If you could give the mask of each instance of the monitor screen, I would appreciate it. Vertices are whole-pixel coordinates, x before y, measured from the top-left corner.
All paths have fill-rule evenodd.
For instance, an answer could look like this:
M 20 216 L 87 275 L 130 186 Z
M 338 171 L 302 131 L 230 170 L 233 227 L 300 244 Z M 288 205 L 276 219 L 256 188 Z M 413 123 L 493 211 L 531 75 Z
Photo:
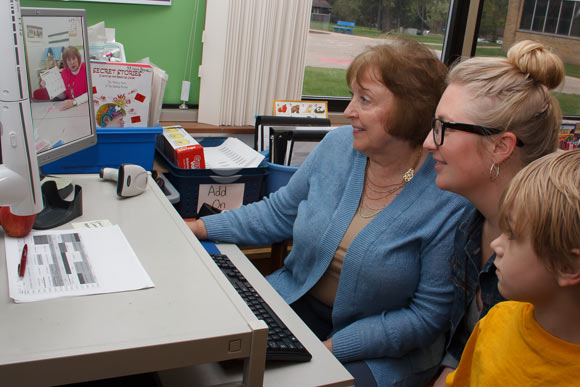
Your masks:
M 34 139 L 39 167 L 93 145 L 97 142 L 93 110 L 88 41 L 85 11 L 76 9 L 63 9 L 31 8 L 21 7 L 22 30 L 26 59 L 27 72 L 29 81 L 29 92 L 34 130 Z

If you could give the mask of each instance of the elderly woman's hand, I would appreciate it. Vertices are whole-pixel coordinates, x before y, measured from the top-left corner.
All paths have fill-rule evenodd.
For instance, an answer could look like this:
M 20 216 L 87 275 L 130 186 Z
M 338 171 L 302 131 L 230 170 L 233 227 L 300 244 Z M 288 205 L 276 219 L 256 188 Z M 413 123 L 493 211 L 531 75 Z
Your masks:
M 198 219 L 194 221 L 186 221 L 186 223 L 190 229 L 199 240 L 203 240 L 207 239 L 208 236 L 206 228 L 204 222 L 200 219 Z
M 328 350 L 332 353 L 332 338 L 325 340 L 323 343 Z

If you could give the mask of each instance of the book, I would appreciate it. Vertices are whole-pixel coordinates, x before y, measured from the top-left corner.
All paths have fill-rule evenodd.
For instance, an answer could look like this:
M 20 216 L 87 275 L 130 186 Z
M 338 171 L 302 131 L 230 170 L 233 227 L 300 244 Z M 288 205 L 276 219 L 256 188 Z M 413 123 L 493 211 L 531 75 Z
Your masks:
M 56 97 L 65 91 L 65 85 L 60 73 L 60 72 L 56 66 L 50 69 L 40 73 L 40 78 L 45 82 L 45 86 L 48 93 L 50 100 Z
M 97 127 L 112 127 L 116 128 L 123 127 L 148 127 L 153 71 L 152 66 L 147 64 L 108 62 L 100 62 L 92 61 L 91 66 L 91 77 L 93 89 L 93 102 Z

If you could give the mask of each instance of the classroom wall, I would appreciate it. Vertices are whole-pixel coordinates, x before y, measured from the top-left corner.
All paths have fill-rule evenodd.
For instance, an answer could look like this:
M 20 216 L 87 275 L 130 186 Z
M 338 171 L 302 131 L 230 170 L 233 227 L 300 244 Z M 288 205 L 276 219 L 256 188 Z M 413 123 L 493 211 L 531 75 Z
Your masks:
M 139 60 L 148 56 L 152 62 L 167 72 L 169 76 L 163 100 L 164 105 L 180 104 L 181 83 L 185 79 L 191 82 L 189 105 L 197 105 L 199 101 L 199 85 L 198 68 L 201 62 L 202 45 L 201 40 L 204 25 L 206 0 L 172 0 L 172 6 L 160 6 L 74 1 L 38 0 L 20 0 L 21 7 L 64 8 L 86 9 L 88 27 L 104 20 L 105 28 L 116 28 L 116 40 L 124 45 L 127 62 Z M 198 27 L 192 32 L 192 26 L 196 18 Z M 190 31 L 193 49 L 188 49 L 190 38 Z M 197 15 L 193 19 L 197 2 Z

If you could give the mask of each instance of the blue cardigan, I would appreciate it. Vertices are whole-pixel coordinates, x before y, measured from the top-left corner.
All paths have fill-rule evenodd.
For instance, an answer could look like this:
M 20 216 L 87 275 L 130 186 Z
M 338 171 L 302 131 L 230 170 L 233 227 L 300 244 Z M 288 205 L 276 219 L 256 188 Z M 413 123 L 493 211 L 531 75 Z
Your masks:
M 443 353 L 443 335 L 447 331 L 453 292 L 447 260 L 452 250 L 453 237 L 460 213 L 469 202 L 457 195 L 439 190 L 434 183 L 436 175 L 430 154 L 415 176 L 391 203 L 374 218 L 354 239 L 345 256 L 332 314 L 334 331 L 332 335 L 334 355 L 343 363 L 366 360 L 379 384 L 388 384 L 387 379 L 402 378 L 437 366 Z M 366 156 L 352 147 L 353 138 L 351 125 L 335 129 L 315 148 L 285 186 L 261 201 L 215 215 L 203 217 L 209 239 L 242 244 L 267 244 L 293 237 L 293 247 L 282 268 L 267 277 L 269 281 L 288 303 L 292 303 L 309 291 L 326 271 L 343 236 L 357 210 L 364 183 Z M 407 357 L 408 361 L 392 358 Z

